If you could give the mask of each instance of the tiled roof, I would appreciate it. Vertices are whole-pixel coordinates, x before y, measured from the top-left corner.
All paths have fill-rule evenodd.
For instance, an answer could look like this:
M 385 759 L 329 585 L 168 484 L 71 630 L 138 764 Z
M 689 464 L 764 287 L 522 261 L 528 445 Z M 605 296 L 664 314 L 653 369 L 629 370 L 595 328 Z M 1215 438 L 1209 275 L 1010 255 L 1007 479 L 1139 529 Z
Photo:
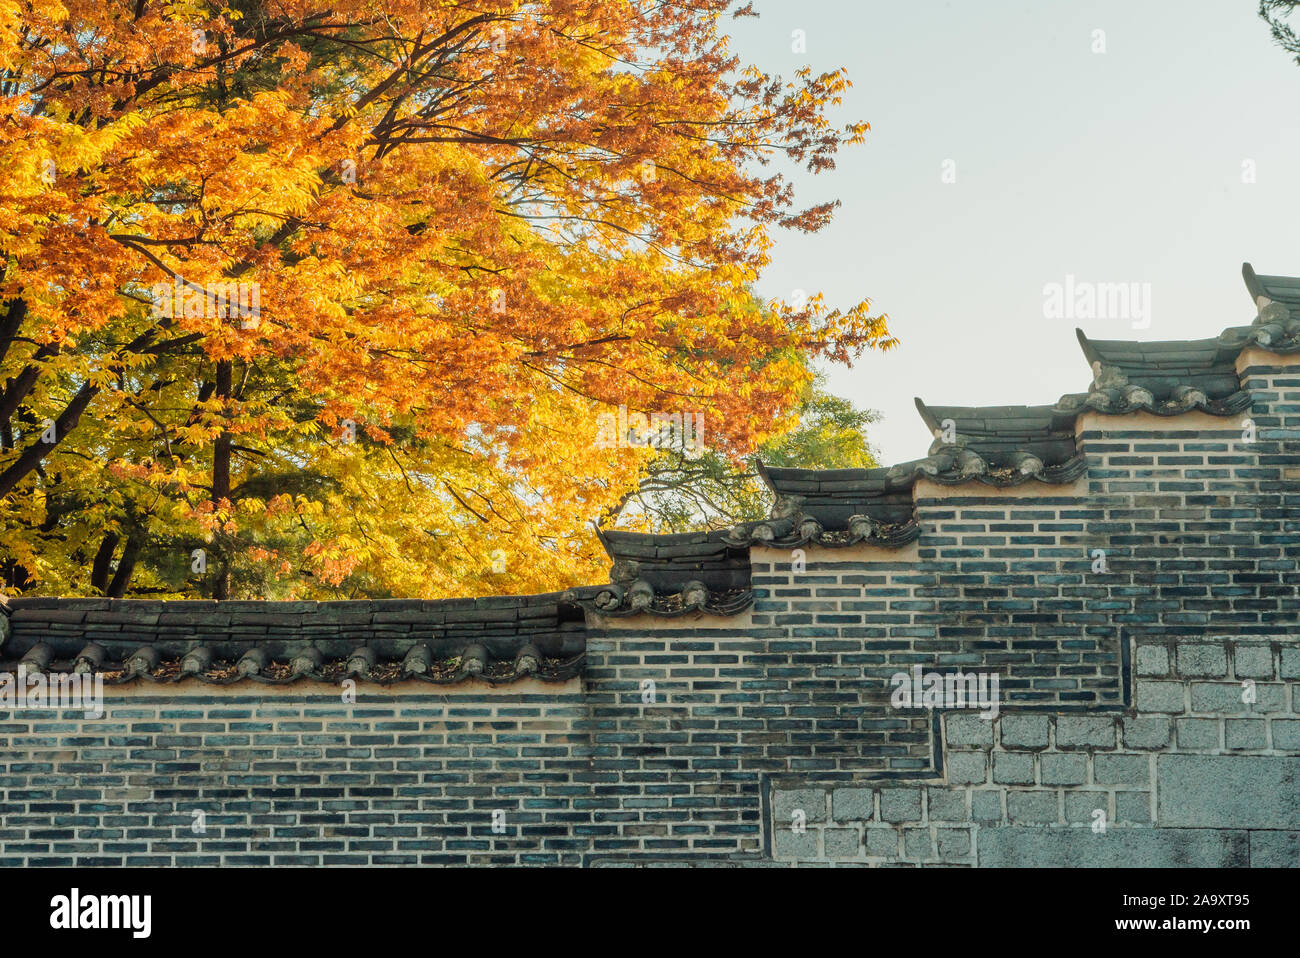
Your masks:
M 585 652 L 584 615 L 576 604 L 558 592 L 547 595 L 446 600 L 391 600 L 324 602 L 162 601 L 119 599 L 11 598 L 7 622 L 12 634 L 3 646 L 0 671 L 14 672 L 20 663 L 30 671 L 102 670 L 111 683 L 152 682 L 168 684 L 188 681 L 224 685 L 242 680 L 277 685 L 309 680 L 337 683 L 349 678 L 386 684 L 404 679 L 447 685 L 474 678 L 496 684 L 529 677 L 558 682 L 580 673 Z
M 915 405 L 935 439 L 922 471 L 926 477 L 945 484 L 974 480 L 994 485 L 1012 485 L 1032 480 L 1056 483 L 1073 481 L 1086 471 L 1086 464 L 1077 451 L 1074 436 L 1074 415 L 1063 413 L 1050 406 L 1010 406 L 986 407 L 928 406 L 918 398 Z M 944 437 L 951 432 L 951 442 Z
M 911 479 L 886 468 L 823 470 L 769 467 L 759 461 L 757 470 L 777 498 L 770 519 L 738 525 L 726 534 L 727 540 L 738 545 L 758 544 L 791 549 L 807 544 L 844 546 L 865 542 L 899 546 L 915 539 L 920 532 L 912 515 Z
M 1241 389 L 1235 363 L 1242 347 L 1232 345 L 1219 338 L 1201 340 L 1145 342 L 1091 340 L 1080 330 L 1075 331 L 1093 372 L 1094 379 L 1088 394 L 1064 396 L 1056 408 L 1077 412 L 1086 409 L 1112 414 L 1146 411 L 1161 415 L 1174 415 L 1194 410 L 1225 416 L 1243 411 L 1251 405 L 1250 395 Z
M 1257 274 L 1250 263 L 1243 263 L 1243 279 L 1261 314 L 1272 320 L 1283 320 L 1288 319 L 1278 309 L 1266 314 L 1266 308 L 1271 304 L 1278 304 L 1292 310 L 1300 308 L 1300 278 Z M 1290 318 L 1297 319 L 1292 313 Z
M 663 616 L 675 616 L 693 612 L 733 614 L 747 607 L 752 600 L 749 550 L 730 542 L 724 532 L 709 532 L 663 535 L 597 530 L 601 540 L 613 562 L 610 575 L 611 585 L 594 590 L 574 590 L 569 593 L 579 603 L 605 615 L 629 615 L 643 612 Z
M 912 488 L 919 477 L 950 485 L 973 480 L 992 485 L 1012 485 L 1027 481 L 1069 482 L 1087 469 L 1075 446 L 1073 430 L 1074 416 L 1049 406 L 963 407 L 930 407 L 917 398 L 916 407 L 936 438 L 925 458 L 886 467 L 864 469 L 814 470 L 772 467 L 759 463 L 759 472 L 776 497 L 769 519 L 743 524 L 726 533 L 726 540 L 735 545 L 768 545 L 787 549 L 810 543 L 834 547 L 870 542 L 888 546 L 901 546 L 916 539 L 920 532 L 913 515 Z

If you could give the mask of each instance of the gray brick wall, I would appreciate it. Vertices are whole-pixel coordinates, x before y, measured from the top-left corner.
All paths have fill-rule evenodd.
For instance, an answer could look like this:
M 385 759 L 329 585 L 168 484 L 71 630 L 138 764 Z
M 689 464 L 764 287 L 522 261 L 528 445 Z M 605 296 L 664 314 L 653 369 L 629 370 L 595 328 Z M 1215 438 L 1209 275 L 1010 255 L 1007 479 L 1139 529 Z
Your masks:
M 1300 833 L 1294 779 L 1300 760 L 1300 579 L 1300 365 L 1253 366 L 1241 374 L 1255 398 L 1256 443 L 1242 443 L 1240 424 L 1202 416 L 1081 418 L 1079 441 L 1090 471 L 1075 487 L 917 486 L 920 541 L 902 552 L 867 545 L 793 553 L 755 547 L 751 555 L 758 600 L 750 613 L 733 617 L 589 621 L 586 674 L 569 684 L 528 690 L 468 685 L 441 696 L 417 688 L 360 696 L 355 705 L 296 686 L 244 694 L 111 692 L 105 717 L 31 710 L 0 715 L 0 864 L 646 864 L 662 862 L 964 866 L 1026 864 L 1295 865 Z M 1001 714 L 989 721 L 968 710 L 897 709 L 890 704 L 890 676 L 918 665 L 928 671 L 995 672 L 1001 679 Z
M 1294 786 L 1300 767 L 1300 682 L 1283 680 L 1276 665 L 1265 673 L 1261 661 L 1279 661 L 1278 650 L 1296 648 L 1297 636 L 1290 633 L 1263 640 L 1256 637 L 1179 645 L 1191 673 L 1162 675 L 1160 680 L 1178 706 L 1158 713 L 1137 709 L 1102 715 L 1009 711 L 992 720 L 952 710 L 943 717 L 947 777 L 943 783 L 784 788 L 775 785 L 772 801 L 776 857 L 793 862 L 832 861 L 870 865 L 931 864 L 998 865 L 1300 865 L 1292 851 L 1300 846 L 1300 794 Z M 1225 678 L 1232 679 L 1233 662 L 1243 660 L 1254 675 L 1241 681 L 1205 682 L 1200 674 L 1205 659 L 1216 662 L 1225 657 Z M 1196 691 L 1209 688 L 1216 694 L 1198 700 Z M 796 819 L 797 810 L 816 809 Z
M 566 692 L 478 697 L 413 695 L 348 705 L 335 696 L 119 696 L 108 700 L 105 717 L 87 720 L 82 712 L 19 711 L 0 722 L 4 758 L 0 778 L 4 797 L 0 828 L 0 865 L 194 865 L 577 864 L 591 839 L 578 829 L 590 816 L 582 806 L 589 793 L 583 699 L 576 688 Z
M 1190 429 L 1181 420 L 1144 422 L 1139 429 L 1098 417 L 1084 423 L 1079 442 L 1090 462 L 1084 501 L 937 498 L 926 526 L 949 533 L 941 542 L 922 537 L 921 554 L 960 578 L 959 602 L 979 596 L 973 610 L 936 605 L 939 636 L 973 636 L 986 664 L 1013 670 L 1007 709 L 993 722 L 956 710 L 944 714 L 943 783 L 917 783 L 906 801 L 897 796 L 898 785 L 864 783 L 821 818 L 792 819 L 783 783 L 773 783 L 774 854 L 780 860 L 868 865 L 1295 866 L 1300 864 L 1300 807 L 1293 784 L 1300 760 L 1300 604 L 1297 600 L 1300 504 L 1300 379 L 1293 367 L 1253 368 L 1242 375 L 1255 397 L 1256 443 L 1242 443 L 1242 424 L 1203 419 Z M 1073 711 L 1036 692 L 1033 682 L 1052 658 L 1051 635 L 1065 654 L 1078 636 L 1098 637 L 1068 674 L 1097 683 L 1093 707 Z M 1016 589 L 1028 597 L 1040 659 L 1004 656 L 1017 648 Z M 1132 683 L 1132 702 L 1116 705 L 1099 681 L 1110 662 Z M 792 795 L 819 808 L 820 792 L 805 781 Z M 902 819 L 880 814 L 887 793 L 893 807 L 911 809 Z M 1092 568 L 1093 549 L 1105 550 L 1106 571 Z M 1092 676 L 1080 670 L 1087 660 L 1100 667 Z M 1055 534 L 1031 541 L 1050 524 Z M 1109 647 L 1107 634 L 1125 637 Z

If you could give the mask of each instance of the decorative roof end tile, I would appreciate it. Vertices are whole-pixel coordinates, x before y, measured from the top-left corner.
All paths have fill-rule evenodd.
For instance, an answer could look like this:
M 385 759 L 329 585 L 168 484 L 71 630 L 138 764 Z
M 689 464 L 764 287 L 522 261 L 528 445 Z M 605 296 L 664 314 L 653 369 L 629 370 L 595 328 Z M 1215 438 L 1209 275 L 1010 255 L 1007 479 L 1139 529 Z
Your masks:
M 1226 330 L 1222 335 L 1232 341 L 1244 340 L 1243 345 L 1256 345 L 1269 351 L 1281 353 L 1292 353 L 1300 350 L 1300 278 L 1257 274 L 1249 262 L 1242 266 L 1243 279 L 1257 310 L 1257 316 L 1250 327 Z

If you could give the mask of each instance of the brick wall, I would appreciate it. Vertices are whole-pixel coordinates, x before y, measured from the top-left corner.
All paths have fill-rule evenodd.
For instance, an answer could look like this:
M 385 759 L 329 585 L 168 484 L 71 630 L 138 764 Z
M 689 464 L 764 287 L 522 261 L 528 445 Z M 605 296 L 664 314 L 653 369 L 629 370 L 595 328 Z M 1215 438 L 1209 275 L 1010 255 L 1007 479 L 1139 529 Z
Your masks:
M 1300 645 L 1291 634 L 1204 640 L 1140 639 L 1136 646 L 1137 708 L 1111 715 L 1055 714 L 1025 710 L 1006 711 L 993 721 L 951 711 L 944 716 L 946 782 L 940 785 L 820 786 L 775 791 L 776 857 L 782 860 L 855 862 L 868 864 L 1258 866 L 1300 864 L 1300 793 L 1293 785 L 1300 766 Z M 801 811 L 804 828 L 793 825 Z
M 7 864 L 427 863 L 608 865 L 652 862 L 926 864 L 1295 864 L 1300 846 L 1300 653 L 1296 558 L 1300 553 L 1300 365 L 1247 349 L 1238 369 L 1253 398 L 1254 442 L 1243 442 L 1241 422 L 1201 415 L 1080 416 L 1077 436 L 1089 473 L 1072 486 L 915 485 L 919 540 L 903 551 L 869 545 L 750 551 L 757 602 L 743 615 L 672 618 L 587 616 L 585 672 L 568 683 L 463 684 L 433 695 L 427 686 L 358 687 L 355 704 L 314 686 L 110 690 L 104 718 L 29 709 L 0 717 L 0 862 Z M 915 665 L 939 672 L 996 672 L 1002 681 L 999 717 L 892 707 L 890 677 Z
M 156 865 L 575 864 L 589 841 L 573 831 L 590 817 L 586 808 L 584 709 L 581 688 L 574 686 L 498 694 L 359 696 L 356 704 L 344 704 L 338 696 L 212 694 L 171 696 L 115 692 L 102 719 L 88 719 L 80 712 L 17 711 L 0 724 L 4 748 L 0 865 Z

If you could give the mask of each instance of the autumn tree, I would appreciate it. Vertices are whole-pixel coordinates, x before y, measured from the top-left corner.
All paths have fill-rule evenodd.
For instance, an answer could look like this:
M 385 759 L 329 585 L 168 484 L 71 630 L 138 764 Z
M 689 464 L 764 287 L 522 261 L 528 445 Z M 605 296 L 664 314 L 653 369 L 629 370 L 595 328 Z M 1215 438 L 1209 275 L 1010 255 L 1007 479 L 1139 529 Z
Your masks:
M 879 420 L 878 412 L 858 408 L 852 401 L 828 392 L 824 376 L 818 375 L 806 383 L 796 410 L 797 420 L 789 430 L 767 440 L 741 464 L 708 449 L 697 452 L 675 446 L 657 449 L 636 488 L 629 491 L 607 518 L 609 525 L 622 524 L 631 528 L 672 533 L 708 529 L 728 529 L 745 522 L 767 518 L 774 498 L 756 469 L 759 461 L 772 466 L 820 469 L 868 468 L 878 465 L 877 455 L 867 437 L 867 427 Z
M 0 0 L 0 565 L 11 589 L 84 594 L 331 596 L 534 591 L 593 579 L 604 564 L 590 526 L 638 486 L 652 451 L 597 443 L 597 417 L 612 408 L 701 410 L 712 448 L 734 462 L 792 424 L 815 362 L 841 362 L 893 340 L 864 302 L 840 311 L 810 303 L 754 310 L 747 291 L 768 261 L 771 229 L 819 230 L 835 204 L 800 210 L 772 158 L 826 171 L 840 146 L 863 139 L 865 123 L 834 127 L 826 115 L 848 83 L 844 73 L 797 70 L 787 82 L 741 62 L 727 48 L 725 1 L 567 0 L 463 3 L 428 0 L 157 2 L 153 0 Z

